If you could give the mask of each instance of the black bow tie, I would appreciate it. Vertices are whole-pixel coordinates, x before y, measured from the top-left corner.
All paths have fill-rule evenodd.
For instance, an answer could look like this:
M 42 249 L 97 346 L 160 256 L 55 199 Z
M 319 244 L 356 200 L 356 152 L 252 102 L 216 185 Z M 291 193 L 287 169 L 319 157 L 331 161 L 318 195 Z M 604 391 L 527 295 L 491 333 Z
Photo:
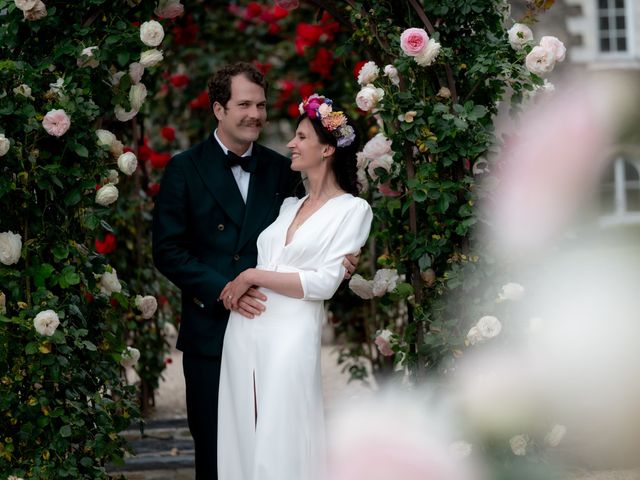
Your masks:
M 243 170 L 247 172 L 254 172 L 256 167 L 256 159 L 250 155 L 241 157 L 229 150 L 227 153 L 227 166 L 230 168 L 239 164 Z

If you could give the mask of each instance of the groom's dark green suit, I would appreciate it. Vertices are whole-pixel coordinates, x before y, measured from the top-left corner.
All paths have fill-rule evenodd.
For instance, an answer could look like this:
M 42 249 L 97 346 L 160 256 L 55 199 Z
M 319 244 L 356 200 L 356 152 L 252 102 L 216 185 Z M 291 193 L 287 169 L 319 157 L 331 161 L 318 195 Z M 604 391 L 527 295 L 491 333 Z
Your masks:
M 246 206 L 223 151 L 212 133 L 207 140 L 172 158 L 165 171 L 155 205 L 153 224 L 153 254 L 156 267 L 182 291 L 182 315 L 177 346 L 182 351 L 187 392 L 187 405 L 190 429 L 195 440 L 198 480 L 211 480 L 216 478 L 218 380 L 224 333 L 229 313 L 217 299 L 225 285 L 245 269 L 255 266 L 257 255 L 256 241 L 258 236 L 277 216 L 283 199 L 294 194 L 301 177 L 290 170 L 290 159 L 254 142 L 252 153 L 256 169 L 251 173 Z

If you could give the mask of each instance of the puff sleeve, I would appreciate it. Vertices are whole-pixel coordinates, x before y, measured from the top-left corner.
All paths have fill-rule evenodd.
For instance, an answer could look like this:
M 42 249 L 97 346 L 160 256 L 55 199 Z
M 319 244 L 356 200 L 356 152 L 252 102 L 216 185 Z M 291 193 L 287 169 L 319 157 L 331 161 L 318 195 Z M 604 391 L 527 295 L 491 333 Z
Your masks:
M 307 270 L 299 272 L 301 282 L 304 294 L 302 300 L 327 300 L 333 296 L 343 279 L 345 272 L 343 261 L 345 256 L 359 251 L 366 241 L 369 234 L 373 215 L 370 206 L 365 200 L 356 197 L 352 205 L 342 218 L 326 251 L 323 263 L 315 271 Z

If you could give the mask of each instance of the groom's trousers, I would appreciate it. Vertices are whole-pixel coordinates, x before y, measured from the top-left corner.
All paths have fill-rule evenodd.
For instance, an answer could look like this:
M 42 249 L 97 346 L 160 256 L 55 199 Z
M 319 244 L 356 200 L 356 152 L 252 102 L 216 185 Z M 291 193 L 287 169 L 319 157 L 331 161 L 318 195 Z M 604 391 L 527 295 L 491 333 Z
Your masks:
M 221 362 L 221 356 L 202 356 L 183 353 L 183 366 L 186 388 L 186 403 L 189 428 L 194 441 L 195 453 L 196 480 L 217 480 L 217 434 L 218 412 L 218 396 Z

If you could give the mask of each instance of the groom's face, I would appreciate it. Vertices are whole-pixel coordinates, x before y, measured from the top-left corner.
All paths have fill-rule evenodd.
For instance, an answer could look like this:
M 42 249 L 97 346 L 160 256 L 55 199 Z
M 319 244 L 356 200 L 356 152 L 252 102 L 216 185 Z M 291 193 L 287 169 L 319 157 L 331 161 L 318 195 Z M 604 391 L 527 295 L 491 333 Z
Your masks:
M 217 102 L 213 105 L 214 113 L 218 121 L 218 133 L 222 141 L 230 148 L 234 146 L 248 146 L 252 142 L 257 140 L 266 120 L 266 99 L 264 89 L 259 85 L 252 82 L 242 73 L 231 78 L 231 96 L 225 107 Z

